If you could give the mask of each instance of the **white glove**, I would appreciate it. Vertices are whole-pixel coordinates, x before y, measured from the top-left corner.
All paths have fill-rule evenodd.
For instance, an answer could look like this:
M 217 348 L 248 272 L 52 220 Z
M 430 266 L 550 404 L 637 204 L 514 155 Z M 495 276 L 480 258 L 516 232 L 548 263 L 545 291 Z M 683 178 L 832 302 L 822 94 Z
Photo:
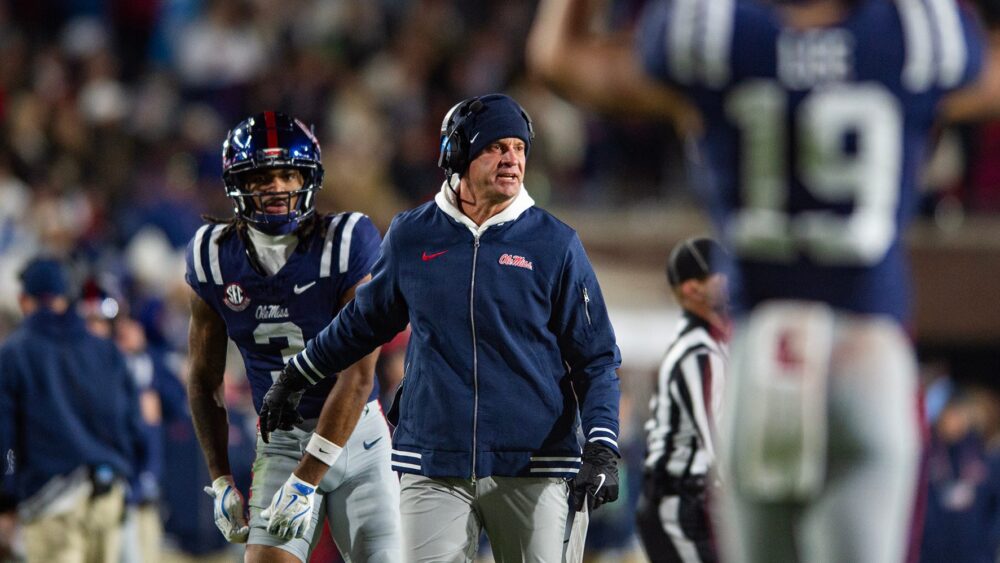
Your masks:
M 316 488 L 311 484 L 302 480 L 292 473 L 286 482 L 275 494 L 269 507 L 260 514 L 267 522 L 267 530 L 271 535 L 287 540 L 306 537 L 312 528 L 312 515 Z
M 205 492 L 214 499 L 214 514 L 215 524 L 229 543 L 246 543 L 249 533 L 249 528 L 244 508 L 244 498 L 236 487 L 231 475 L 225 475 L 214 480 L 211 487 L 204 487 Z

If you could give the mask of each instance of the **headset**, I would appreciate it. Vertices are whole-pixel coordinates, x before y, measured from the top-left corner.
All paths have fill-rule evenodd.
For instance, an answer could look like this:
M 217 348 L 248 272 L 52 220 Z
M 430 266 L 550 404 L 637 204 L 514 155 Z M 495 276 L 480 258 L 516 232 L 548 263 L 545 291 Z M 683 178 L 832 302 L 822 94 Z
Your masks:
M 450 185 L 452 176 L 456 173 L 462 175 L 465 171 L 470 161 L 469 153 L 471 142 L 463 128 L 469 119 L 483 111 L 486 106 L 479 96 L 462 101 L 451 108 L 445 116 L 441 128 L 441 140 L 438 166 L 445 171 L 446 179 Z M 527 125 L 530 140 L 534 138 L 533 122 L 527 112 L 518 104 L 518 108 Z

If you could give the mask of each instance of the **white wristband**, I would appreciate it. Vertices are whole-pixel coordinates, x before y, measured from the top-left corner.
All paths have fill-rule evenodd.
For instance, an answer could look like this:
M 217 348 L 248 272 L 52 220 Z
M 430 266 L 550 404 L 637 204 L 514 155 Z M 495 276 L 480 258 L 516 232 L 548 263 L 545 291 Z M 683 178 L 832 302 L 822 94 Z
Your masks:
M 336 460 L 340 455 L 343 448 L 326 439 L 317 433 L 314 432 L 307 445 L 304 450 L 328 466 L 333 466 Z

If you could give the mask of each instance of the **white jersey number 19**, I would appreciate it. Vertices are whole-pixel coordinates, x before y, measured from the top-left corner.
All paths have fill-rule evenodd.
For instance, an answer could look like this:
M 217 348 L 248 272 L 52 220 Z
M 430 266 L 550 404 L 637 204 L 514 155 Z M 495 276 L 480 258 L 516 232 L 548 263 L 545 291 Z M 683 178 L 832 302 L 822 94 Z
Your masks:
M 787 203 L 791 183 L 787 175 L 788 136 L 786 132 L 788 93 L 773 80 L 752 80 L 735 88 L 726 101 L 726 112 L 739 128 L 742 136 L 742 208 L 735 214 L 727 232 L 740 256 L 775 262 L 793 261 L 802 252 L 819 263 L 833 265 L 870 265 L 882 260 L 896 236 L 896 214 L 902 168 L 902 115 L 897 101 L 887 89 L 875 83 L 834 84 L 813 89 L 795 110 L 794 121 L 797 139 L 794 173 L 811 196 L 822 203 L 854 205 L 850 215 L 820 209 L 788 214 Z M 854 135 L 853 148 L 846 142 L 849 136 Z

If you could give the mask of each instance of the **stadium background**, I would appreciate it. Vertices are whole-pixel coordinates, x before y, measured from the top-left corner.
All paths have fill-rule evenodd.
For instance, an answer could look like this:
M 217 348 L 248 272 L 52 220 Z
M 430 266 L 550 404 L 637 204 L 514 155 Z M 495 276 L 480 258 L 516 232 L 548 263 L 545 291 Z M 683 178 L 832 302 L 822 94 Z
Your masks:
M 287 0 L 14 0 L 0 4 L 0 338 L 18 323 L 16 273 L 27 258 L 44 249 L 70 260 L 90 316 L 137 319 L 145 331 L 148 348 L 160 355 L 179 383 L 184 379 L 187 323 L 182 250 L 205 214 L 224 218 L 232 212 L 220 179 L 220 148 L 227 129 L 245 116 L 268 108 L 283 111 L 315 125 L 327 173 L 318 206 L 321 211 L 358 210 L 367 213 L 383 231 L 394 213 L 430 199 L 443 178 L 436 165 L 440 119 L 457 99 L 502 90 L 522 102 L 534 119 L 537 134 L 524 183 L 534 198 L 580 232 L 607 295 L 623 355 L 623 437 L 628 465 L 623 500 L 598 512 L 588 553 L 609 560 L 640 560 L 631 530 L 631 504 L 637 494 L 644 418 L 653 375 L 678 312 L 666 290 L 663 267 L 668 250 L 678 239 L 710 230 L 685 179 L 683 144 L 662 124 L 598 119 L 557 98 L 524 74 L 524 39 L 535 10 L 534 1 L 464 2 L 457 0 Z M 916 280 L 917 313 L 912 329 L 923 360 L 932 419 L 947 397 L 969 397 L 967 435 L 980 440 L 985 467 L 992 467 L 1000 418 L 992 388 L 1000 367 L 1000 219 L 1000 124 L 983 124 L 942 129 L 936 157 L 927 172 L 920 219 L 910 235 Z M 180 395 L 164 391 L 162 510 L 172 551 L 189 555 L 217 554 L 225 547 L 212 523 L 210 500 L 199 490 L 208 480 Z M 248 466 L 255 419 L 237 354 L 230 357 L 227 391 L 233 425 L 233 466 Z M 608 25 L 630 26 L 644 0 L 607 1 Z M 399 373 L 399 342 L 385 353 L 380 370 L 388 387 Z M 989 471 L 974 483 L 977 492 L 1000 478 Z M 1000 502 L 974 517 L 996 520 Z

